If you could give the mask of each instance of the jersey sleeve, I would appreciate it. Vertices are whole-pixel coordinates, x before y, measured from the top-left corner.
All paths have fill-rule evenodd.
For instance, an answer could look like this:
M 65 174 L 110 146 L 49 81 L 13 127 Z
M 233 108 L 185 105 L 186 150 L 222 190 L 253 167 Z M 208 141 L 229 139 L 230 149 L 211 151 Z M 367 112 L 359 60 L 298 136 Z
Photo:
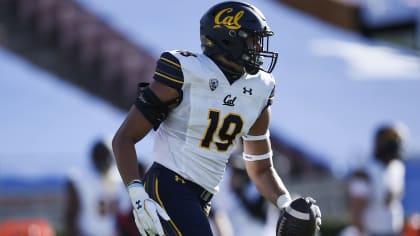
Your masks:
M 165 52 L 161 54 L 161 55 L 157 63 L 156 69 L 153 78 L 158 81 L 164 84 L 177 90 L 181 90 L 184 82 L 184 77 L 182 69 L 180 62 L 174 55 L 169 52 Z
M 272 105 L 273 101 L 274 101 L 275 93 L 275 86 L 274 86 L 268 98 L 267 105 L 267 107 Z
M 273 86 L 273 87 L 269 96 L 268 96 L 266 101 L 267 101 L 261 112 L 265 110 L 266 109 L 271 106 L 274 100 L 275 94 L 275 86 Z

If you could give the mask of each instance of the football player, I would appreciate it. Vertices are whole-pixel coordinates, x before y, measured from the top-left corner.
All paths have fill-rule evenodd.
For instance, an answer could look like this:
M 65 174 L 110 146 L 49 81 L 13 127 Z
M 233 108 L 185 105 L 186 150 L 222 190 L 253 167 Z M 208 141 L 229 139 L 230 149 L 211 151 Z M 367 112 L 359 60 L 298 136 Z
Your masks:
M 349 183 L 349 194 L 351 214 L 353 227 L 348 229 L 353 229 L 357 231 L 359 235 L 401 235 L 404 222 L 404 211 L 402 201 L 405 185 L 405 167 L 403 161 L 404 142 L 408 132 L 407 127 L 401 123 L 392 123 L 378 127 L 375 133 L 373 143 L 373 157 L 365 164 L 363 168 L 356 170 L 351 176 Z
M 280 208 L 288 206 L 291 201 L 289 192 L 273 167 L 270 139 L 268 130 L 270 119 L 270 106 L 274 97 L 275 81 L 271 73 L 275 67 L 278 54 L 269 49 L 269 40 L 274 34 L 271 30 L 263 14 L 254 6 L 246 3 L 229 1 L 216 4 L 203 15 L 200 21 L 200 35 L 203 52 L 199 53 L 178 50 L 163 52 L 158 60 L 152 83 L 139 85 L 138 96 L 125 119 L 113 138 L 113 149 L 121 176 L 127 187 L 134 208 L 133 212 L 141 235 L 212 235 L 211 229 L 207 216 L 209 212 L 212 196 L 218 192 L 218 186 L 224 174 L 228 159 L 241 138 L 244 144 L 243 157 L 246 162 L 247 174 L 264 197 Z M 153 164 L 144 177 L 139 175 L 136 168 L 136 151 L 134 145 L 153 129 L 156 131 L 154 138 Z
M 93 235 L 112 236 L 117 234 L 115 224 L 117 219 L 117 215 L 120 210 L 119 206 L 122 200 L 121 194 L 125 188 L 118 176 L 114 174 L 114 166 L 111 148 L 104 139 L 94 142 L 90 154 L 90 166 L 85 170 L 79 167 L 71 168 L 66 185 L 66 193 L 67 195 L 65 207 L 65 219 L 67 235 Z

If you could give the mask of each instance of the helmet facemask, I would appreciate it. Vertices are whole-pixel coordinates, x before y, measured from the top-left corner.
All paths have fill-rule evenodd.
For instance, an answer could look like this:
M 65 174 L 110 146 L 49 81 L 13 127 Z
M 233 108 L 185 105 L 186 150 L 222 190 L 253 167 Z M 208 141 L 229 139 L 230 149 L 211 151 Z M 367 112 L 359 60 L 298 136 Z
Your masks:
M 261 32 L 255 32 L 249 33 L 241 29 L 239 30 L 230 30 L 228 34 L 229 35 L 228 39 L 222 40 L 221 43 L 213 42 L 215 48 L 218 48 L 222 55 L 223 55 L 229 60 L 243 67 L 248 74 L 256 74 L 260 70 L 270 73 L 272 72 L 276 64 L 278 56 L 278 53 L 269 51 L 269 37 L 273 35 L 273 32 L 269 31 Z M 206 40 L 210 40 L 207 37 Z
M 269 50 L 269 37 L 273 35 L 273 33 L 269 31 L 256 33 L 247 33 L 241 30 L 238 34 L 246 39 L 245 40 L 246 47 L 241 56 L 241 65 L 246 69 L 247 73 L 252 74 L 256 74 L 260 70 L 270 73 L 272 72 L 277 62 L 278 54 Z

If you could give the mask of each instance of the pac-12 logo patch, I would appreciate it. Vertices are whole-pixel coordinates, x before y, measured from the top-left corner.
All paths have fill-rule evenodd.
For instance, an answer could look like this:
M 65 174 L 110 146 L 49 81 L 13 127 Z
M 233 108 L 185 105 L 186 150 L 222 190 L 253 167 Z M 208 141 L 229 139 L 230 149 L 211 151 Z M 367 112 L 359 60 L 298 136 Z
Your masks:
M 210 78 L 212 79 L 209 79 L 209 86 L 211 90 L 212 91 L 213 91 L 218 87 L 219 83 L 220 82 L 216 79 L 214 78 Z

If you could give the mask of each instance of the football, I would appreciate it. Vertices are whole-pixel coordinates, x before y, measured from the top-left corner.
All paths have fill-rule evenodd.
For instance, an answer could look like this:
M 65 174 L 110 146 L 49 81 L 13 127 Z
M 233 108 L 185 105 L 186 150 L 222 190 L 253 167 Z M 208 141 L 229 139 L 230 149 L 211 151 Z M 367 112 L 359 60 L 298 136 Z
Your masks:
M 315 210 L 312 206 L 312 201 L 306 198 L 299 198 L 294 200 L 291 204 L 282 211 L 277 222 L 276 233 L 277 236 L 311 236 L 315 235 L 316 231 L 316 214 Z

